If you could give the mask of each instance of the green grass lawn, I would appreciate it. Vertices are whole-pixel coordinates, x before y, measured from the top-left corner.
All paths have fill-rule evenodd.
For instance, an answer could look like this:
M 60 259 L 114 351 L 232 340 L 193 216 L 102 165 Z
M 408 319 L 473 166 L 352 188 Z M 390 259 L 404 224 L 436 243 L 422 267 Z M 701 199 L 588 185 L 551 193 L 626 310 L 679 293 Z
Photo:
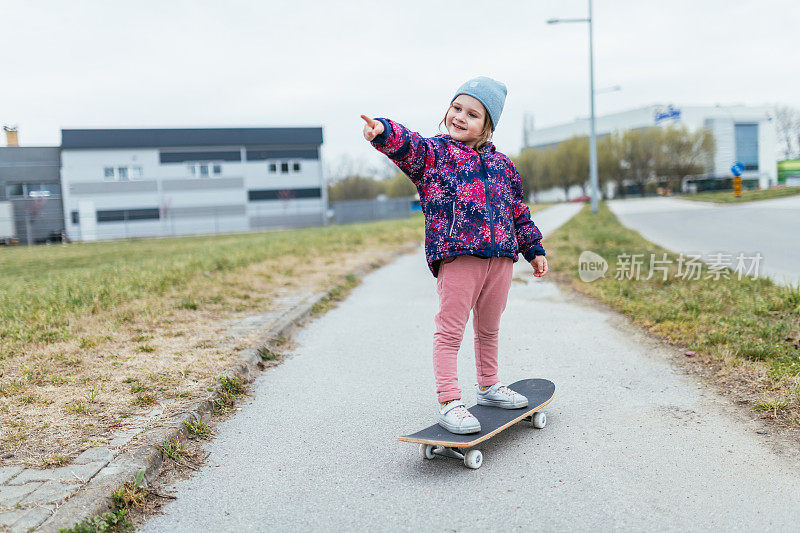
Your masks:
M 683 195 L 678 197 L 690 200 L 720 203 L 736 203 L 781 198 L 800 194 L 800 187 L 789 187 L 783 188 L 757 190 L 743 190 L 740 197 L 736 197 L 732 191 L 714 191 Z
M 25 342 L 48 342 L 68 338 L 70 317 L 80 313 L 97 313 L 124 302 L 147 296 L 162 294 L 169 289 L 182 286 L 190 278 L 207 272 L 228 271 L 280 256 L 307 256 L 311 258 L 333 253 L 351 251 L 374 244 L 401 244 L 422 237 L 421 216 L 406 219 L 263 233 L 135 240 L 32 247 L 10 247 L 0 249 L 0 346 Z

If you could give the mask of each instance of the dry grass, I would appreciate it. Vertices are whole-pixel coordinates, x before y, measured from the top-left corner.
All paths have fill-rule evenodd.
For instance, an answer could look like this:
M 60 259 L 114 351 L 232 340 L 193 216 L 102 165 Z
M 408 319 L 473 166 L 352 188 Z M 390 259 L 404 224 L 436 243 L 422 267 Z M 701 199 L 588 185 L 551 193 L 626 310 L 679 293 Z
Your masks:
M 153 423 L 167 419 L 206 394 L 216 378 L 239 359 L 238 351 L 256 342 L 256 333 L 240 340 L 225 336 L 227 320 L 268 311 L 276 298 L 292 294 L 315 292 L 339 283 L 341 277 L 359 266 L 382 260 L 402 246 L 421 239 L 422 220 L 405 221 L 401 231 L 393 238 L 364 238 L 350 247 L 329 252 L 278 256 L 239 268 L 209 272 L 192 277 L 173 290 L 120 303 L 108 309 L 70 317 L 70 339 L 53 342 L 29 342 L 0 358 L 0 463 L 45 466 L 53 463 L 64 464 L 89 446 L 107 445 L 114 433 L 136 425 L 134 418 L 160 405 L 164 411 Z

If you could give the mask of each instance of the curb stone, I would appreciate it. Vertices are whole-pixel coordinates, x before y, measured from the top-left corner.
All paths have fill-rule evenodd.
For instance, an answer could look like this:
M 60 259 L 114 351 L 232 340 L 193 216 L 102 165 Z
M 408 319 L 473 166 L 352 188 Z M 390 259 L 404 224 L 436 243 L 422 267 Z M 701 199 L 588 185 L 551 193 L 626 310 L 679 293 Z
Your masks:
M 60 528 L 71 528 L 84 519 L 113 510 L 110 495 L 130 480 L 141 470 L 145 471 L 145 485 L 158 474 L 163 461 L 161 453 L 156 446 L 164 442 L 186 434 L 184 423 L 202 420 L 205 415 L 211 413 L 214 400 L 219 397 L 219 387 L 216 387 L 209 398 L 200 400 L 181 413 L 173 417 L 166 426 L 146 429 L 136 437 L 137 445 L 121 453 L 112 459 L 108 448 L 91 448 L 79 456 L 85 463 L 75 466 L 85 468 L 103 463 L 90 478 L 85 479 L 82 487 L 58 507 L 51 504 L 30 509 L 12 510 L 20 516 L 6 516 L 6 524 L 0 523 L 0 532 L 5 527 L 11 526 L 10 532 L 25 531 L 38 527 L 37 531 L 57 533 Z M 282 337 L 287 338 L 311 316 L 313 307 L 332 294 L 335 287 L 307 296 L 296 303 L 274 313 L 263 315 L 263 319 L 271 322 L 258 343 L 239 352 L 242 361 L 224 373 L 230 377 L 238 377 L 247 383 L 252 382 L 260 371 L 259 364 L 261 360 L 258 350 L 267 340 Z M 387 264 L 400 256 L 416 250 L 419 245 L 415 244 L 403 248 L 380 259 L 370 262 L 341 277 L 342 280 L 351 275 L 360 281 L 368 273 Z M 2 470 L 0 476 L 5 475 L 11 485 L 20 475 L 28 471 L 8 472 Z M 47 489 L 56 492 L 58 488 L 47 485 Z M 44 484 L 37 483 L 37 489 Z

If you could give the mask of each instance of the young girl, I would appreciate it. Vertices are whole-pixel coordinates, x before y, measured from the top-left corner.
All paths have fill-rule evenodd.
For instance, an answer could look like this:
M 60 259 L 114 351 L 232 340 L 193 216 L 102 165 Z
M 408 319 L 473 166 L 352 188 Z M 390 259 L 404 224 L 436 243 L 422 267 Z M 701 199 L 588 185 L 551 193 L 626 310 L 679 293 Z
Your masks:
M 457 355 L 469 314 L 473 311 L 478 404 L 513 409 L 525 407 L 528 399 L 502 385 L 498 376 L 498 330 L 511 282 L 513 266 L 520 252 L 532 264 L 535 276 L 543 277 L 548 270 L 541 234 L 532 221 L 530 212 L 524 202 L 520 177 L 512 161 L 496 150 L 490 140 L 502 112 L 507 91 L 504 84 L 487 77 L 478 77 L 463 84 L 456 92 L 442 122 L 449 134 L 425 138 L 388 119 L 360 116 L 365 120 L 364 136 L 377 149 L 392 159 L 417 187 L 425 220 L 427 263 L 437 282 L 440 307 L 435 319 L 433 358 L 436 387 L 439 403 L 439 424 L 451 432 L 460 434 L 480 432 L 480 424 L 462 402 L 456 373 Z

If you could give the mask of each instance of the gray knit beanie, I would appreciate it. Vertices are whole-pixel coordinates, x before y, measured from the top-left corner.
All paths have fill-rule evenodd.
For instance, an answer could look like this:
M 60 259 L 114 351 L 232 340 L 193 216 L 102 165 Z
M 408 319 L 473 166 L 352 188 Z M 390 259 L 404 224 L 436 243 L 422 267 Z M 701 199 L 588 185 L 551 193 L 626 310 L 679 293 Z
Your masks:
M 457 90 L 451 102 L 459 95 L 464 94 L 471 96 L 479 100 L 483 104 L 490 116 L 494 128 L 496 128 L 502 113 L 507 92 L 506 84 L 484 76 L 480 76 L 467 81 Z

